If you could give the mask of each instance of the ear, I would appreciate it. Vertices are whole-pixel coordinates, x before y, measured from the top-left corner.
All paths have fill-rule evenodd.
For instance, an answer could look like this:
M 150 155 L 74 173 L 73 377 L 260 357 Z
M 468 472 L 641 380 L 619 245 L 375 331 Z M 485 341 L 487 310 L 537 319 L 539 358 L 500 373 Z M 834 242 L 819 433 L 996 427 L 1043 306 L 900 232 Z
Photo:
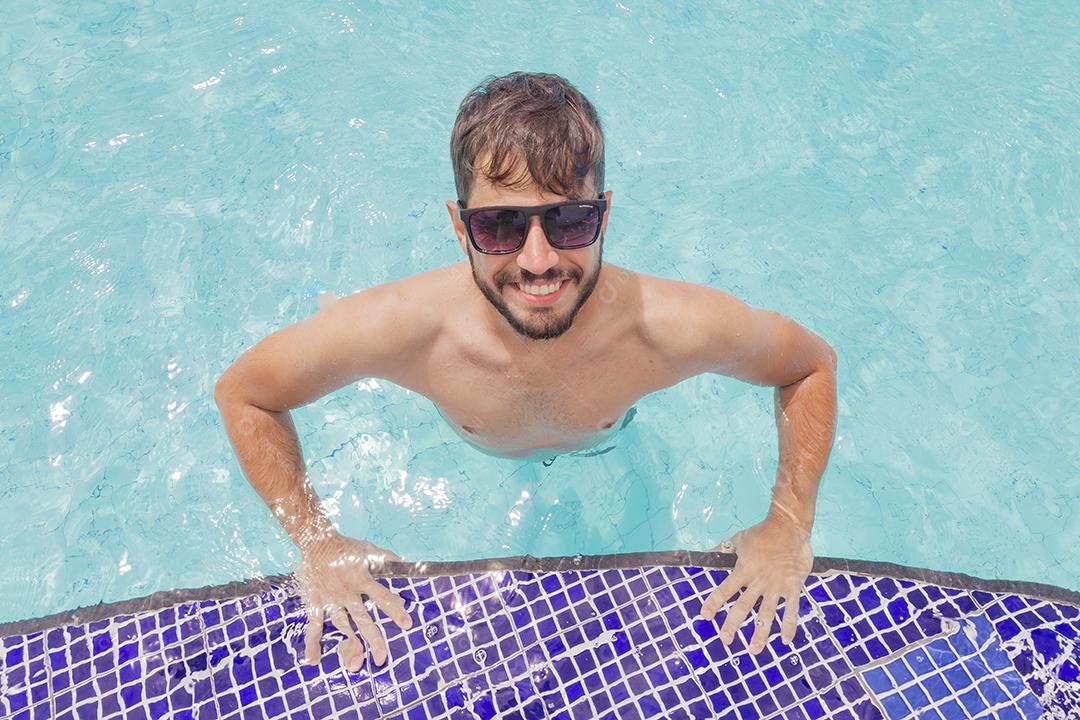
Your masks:
M 603 217 L 601 233 L 602 235 L 606 235 L 606 230 L 612 207 L 612 191 L 609 190 L 604 193 L 607 203 L 607 209 Z
M 465 227 L 458 214 L 458 206 L 456 201 L 447 199 L 446 206 L 451 219 L 454 230 L 459 240 L 463 252 L 468 257 L 468 240 L 466 234 Z

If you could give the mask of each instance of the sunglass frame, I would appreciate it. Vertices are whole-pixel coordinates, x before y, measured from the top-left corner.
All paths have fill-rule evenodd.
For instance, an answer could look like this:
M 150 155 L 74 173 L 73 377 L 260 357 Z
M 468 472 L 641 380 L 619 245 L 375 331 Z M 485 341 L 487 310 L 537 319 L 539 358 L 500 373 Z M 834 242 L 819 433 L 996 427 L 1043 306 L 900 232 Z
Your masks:
M 601 193 L 597 198 L 586 200 L 570 200 L 534 206 L 487 206 L 467 209 L 464 202 L 459 199 L 459 217 L 463 222 L 471 245 L 480 253 L 494 255 L 515 253 L 521 250 L 527 238 L 532 216 L 539 216 L 541 226 L 549 243 L 554 248 L 558 250 L 582 249 L 595 243 L 600 235 L 607 207 L 606 197 Z M 504 211 L 502 210 L 519 211 L 526 215 L 525 230 L 516 247 L 505 250 L 484 250 L 475 240 L 469 219 L 473 214 L 483 211 Z M 592 239 L 586 243 L 569 247 L 559 245 L 552 241 L 544 220 L 544 214 L 549 210 L 564 205 L 589 205 L 597 207 L 599 214 L 596 231 Z

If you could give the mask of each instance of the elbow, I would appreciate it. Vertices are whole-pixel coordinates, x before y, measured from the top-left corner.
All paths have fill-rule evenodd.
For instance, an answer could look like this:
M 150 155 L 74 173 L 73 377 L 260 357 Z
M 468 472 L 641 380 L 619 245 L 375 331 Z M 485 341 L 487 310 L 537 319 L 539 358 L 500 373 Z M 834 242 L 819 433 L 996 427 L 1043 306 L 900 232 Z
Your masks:
M 214 400 L 219 409 L 224 407 L 234 395 L 235 389 L 228 373 L 226 372 L 221 375 L 214 384 Z
M 819 338 L 818 346 L 814 368 L 818 372 L 826 372 L 835 376 L 838 363 L 838 356 L 834 348 L 826 341 Z

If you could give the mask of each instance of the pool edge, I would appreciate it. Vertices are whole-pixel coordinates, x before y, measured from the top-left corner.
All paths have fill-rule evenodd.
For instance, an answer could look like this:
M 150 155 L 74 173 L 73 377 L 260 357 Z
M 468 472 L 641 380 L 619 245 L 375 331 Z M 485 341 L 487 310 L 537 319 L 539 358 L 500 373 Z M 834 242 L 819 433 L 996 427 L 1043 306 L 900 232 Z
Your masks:
M 460 561 L 418 562 L 390 562 L 374 574 L 379 577 L 424 577 L 498 571 L 551 572 L 657 566 L 687 565 L 720 569 L 734 567 L 735 554 L 677 550 L 597 555 L 583 555 L 536 558 L 528 555 Z M 161 591 L 142 597 L 97 604 L 37 618 L 0 623 L 0 637 L 28 634 L 62 626 L 83 624 L 120 615 L 154 611 L 183 603 L 243 596 L 278 588 L 290 582 L 292 575 L 273 575 L 212 586 Z M 831 572 L 885 577 L 922 582 L 948 588 L 996 593 L 1010 593 L 1080 606 L 1080 592 L 1052 585 L 1025 581 L 990 580 L 959 573 L 940 571 L 885 562 L 826 557 L 816 557 L 811 573 L 820 576 Z

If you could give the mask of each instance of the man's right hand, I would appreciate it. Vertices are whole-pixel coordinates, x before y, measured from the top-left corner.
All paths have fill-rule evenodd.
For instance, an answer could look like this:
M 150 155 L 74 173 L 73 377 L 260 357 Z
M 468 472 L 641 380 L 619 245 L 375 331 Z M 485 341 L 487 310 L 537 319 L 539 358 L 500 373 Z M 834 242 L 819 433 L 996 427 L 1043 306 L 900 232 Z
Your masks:
M 308 613 L 308 624 L 305 634 L 305 658 L 308 663 L 317 664 L 322 656 L 320 646 L 325 618 L 329 617 L 331 623 L 347 637 L 337 648 L 342 665 L 352 672 L 358 671 L 363 664 L 364 644 L 371 649 L 372 658 L 376 665 L 383 665 L 387 657 L 386 640 L 362 600 L 365 595 L 404 631 L 412 626 L 412 620 L 404 608 L 404 600 L 376 581 L 370 572 L 386 561 L 401 561 L 400 556 L 372 544 L 335 533 L 322 539 L 303 552 L 301 566 L 295 575 L 298 582 L 300 598 Z M 359 629 L 359 638 L 353 630 L 349 620 L 350 614 Z

